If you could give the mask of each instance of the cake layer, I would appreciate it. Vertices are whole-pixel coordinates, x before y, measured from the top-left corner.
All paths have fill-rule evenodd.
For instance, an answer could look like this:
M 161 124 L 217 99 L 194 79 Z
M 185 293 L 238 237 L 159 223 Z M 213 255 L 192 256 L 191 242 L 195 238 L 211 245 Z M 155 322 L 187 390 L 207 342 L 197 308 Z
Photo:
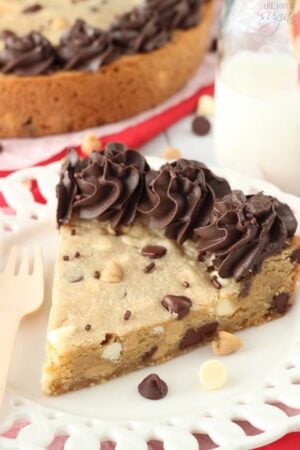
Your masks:
M 32 76 L 0 75 L 0 93 L 1 97 L 0 112 L 0 137 L 19 137 L 48 135 L 79 130 L 117 121 L 137 114 L 158 105 L 179 90 L 190 78 L 200 63 L 207 46 L 209 31 L 213 16 L 213 1 L 208 1 L 202 8 L 202 20 L 198 26 L 185 30 L 178 30 L 173 33 L 171 41 L 159 49 L 148 53 L 123 56 L 95 72 L 71 71 L 59 71 L 51 75 Z
M 163 232 L 150 230 L 145 220 L 139 217 L 132 226 L 118 228 L 117 232 L 106 222 L 73 218 L 71 224 L 62 226 L 54 280 L 53 303 L 49 323 L 47 355 L 42 384 L 43 390 L 46 394 L 54 395 L 102 382 L 141 367 L 162 362 L 212 339 L 218 330 L 234 331 L 265 322 L 285 314 L 291 304 L 296 281 L 295 265 L 291 259 L 292 247 L 286 248 L 280 253 L 265 260 L 259 273 L 238 283 L 232 278 L 223 279 L 210 269 L 209 262 L 197 261 L 195 244 L 188 240 L 181 246 L 164 236 Z

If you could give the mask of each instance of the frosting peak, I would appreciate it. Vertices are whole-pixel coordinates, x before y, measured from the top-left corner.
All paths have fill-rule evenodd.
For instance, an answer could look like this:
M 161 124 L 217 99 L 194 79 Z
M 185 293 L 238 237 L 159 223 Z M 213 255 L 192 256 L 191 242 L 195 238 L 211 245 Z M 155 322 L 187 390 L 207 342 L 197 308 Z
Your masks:
M 297 227 L 297 222 L 294 215 L 289 206 L 280 202 L 276 198 L 259 193 L 255 195 L 246 196 L 240 191 L 234 191 L 215 203 L 211 224 L 194 230 L 199 239 L 198 244 L 199 256 L 214 256 L 213 264 L 222 278 L 234 277 L 238 281 L 259 270 L 264 259 L 281 251 L 287 239 L 294 235 Z
M 31 75 L 45 74 L 49 72 L 53 65 L 55 60 L 55 52 L 49 41 L 38 32 L 31 32 L 28 36 L 19 37 L 11 32 L 6 32 L 1 35 L 4 40 L 5 48 L 0 54 L 0 71 L 6 74 Z
M 149 52 L 161 47 L 170 40 L 175 29 L 186 29 L 196 26 L 200 21 L 201 6 L 206 0 L 145 0 L 142 6 L 135 8 L 129 12 L 118 16 L 114 24 L 106 31 L 91 26 L 81 19 L 77 19 L 70 29 L 61 37 L 59 45 L 55 46 L 39 33 L 35 32 L 19 37 L 11 31 L 5 30 L 0 34 L 0 38 L 5 40 L 5 49 L 0 54 L 0 72 L 7 74 L 13 73 L 19 75 L 32 75 L 45 74 L 58 70 L 81 70 L 96 71 L 101 67 L 124 55 Z M 25 12 L 35 12 L 38 5 L 31 5 Z
M 112 53 L 112 46 L 110 42 L 109 35 L 105 32 L 87 25 L 83 20 L 78 19 L 69 31 L 62 37 L 57 51 L 59 59 L 62 64 L 64 69 L 68 70 L 75 69 L 79 69 L 96 71 L 105 63 L 107 62 Z
M 150 169 L 143 156 L 135 151 L 128 149 L 122 144 L 110 143 L 104 153 L 93 152 L 90 157 L 80 161 L 74 157 L 74 151 L 70 152 L 63 168 L 60 182 L 58 186 L 58 223 L 63 224 L 68 222 L 73 211 L 78 211 L 80 218 L 110 220 L 114 228 L 121 224 L 128 225 L 134 221 L 137 211 L 137 206 L 144 188 L 144 174 Z
M 152 227 L 156 229 L 165 229 L 166 236 L 170 238 L 175 239 L 180 245 L 187 239 L 192 237 L 194 229 L 208 224 L 210 220 L 216 198 L 220 198 L 230 192 L 230 186 L 226 180 L 215 175 L 203 164 L 196 161 L 190 161 L 181 159 L 175 162 L 165 164 L 157 171 L 151 170 L 146 174 L 145 181 L 145 192 L 141 202 L 138 208 L 140 212 L 149 216 L 149 222 Z

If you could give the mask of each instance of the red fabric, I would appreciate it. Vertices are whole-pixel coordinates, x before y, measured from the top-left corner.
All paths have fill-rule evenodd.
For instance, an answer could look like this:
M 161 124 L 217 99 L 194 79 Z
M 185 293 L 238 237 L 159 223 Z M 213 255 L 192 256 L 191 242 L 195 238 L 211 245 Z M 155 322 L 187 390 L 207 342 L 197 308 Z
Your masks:
M 271 444 L 262 447 L 261 446 L 259 450 L 299 450 L 300 448 L 300 433 L 290 433 L 277 441 Z
M 113 140 L 120 141 L 133 148 L 138 148 L 170 126 L 185 116 L 193 112 L 196 108 L 197 102 L 200 96 L 206 94 L 213 95 L 215 86 L 211 85 L 199 90 L 196 94 L 179 104 L 141 124 L 139 124 L 116 134 L 107 136 L 100 136 L 103 144 Z M 263 450 L 300 450 L 300 433 L 291 433 L 274 443 L 260 448 Z M 205 435 L 196 435 L 202 450 L 209 450 L 215 448 L 214 443 Z M 48 447 L 48 450 L 63 450 L 67 436 L 56 438 L 54 442 Z M 64 157 L 67 149 L 63 149 L 56 154 L 53 158 L 39 162 L 39 165 L 43 166 L 52 162 L 58 161 Z M 148 445 L 149 450 L 162 450 L 162 444 L 157 441 L 150 441 Z M 3 434 L 3 436 L 14 438 L 24 425 L 24 423 L 20 426 L 16 426 L 11 433 Z M 114 445 L 111 441 L 103 442 L 100 450 L 114 450 Z M 33 184 L 32 189 L 37 201 L 44 202 L 44 200 Z M 0 192 L 0 207 L 7 206 Z M 0 171 L 0 177 L 8 175 L 10 172 L 4 171 Z M 81 155 L 79 146 L 77 149 Z M 299 16 L 299 27 L 300 25 L 300 13 Z
M 296 13 L 294 17 L 294 37 L 300 36 L 300 11 Z

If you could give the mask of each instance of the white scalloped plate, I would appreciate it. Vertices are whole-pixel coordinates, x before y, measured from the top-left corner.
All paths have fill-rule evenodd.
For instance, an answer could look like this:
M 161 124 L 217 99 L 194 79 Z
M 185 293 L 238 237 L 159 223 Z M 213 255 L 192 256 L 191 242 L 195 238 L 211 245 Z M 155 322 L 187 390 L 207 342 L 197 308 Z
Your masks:
M 99 450 L 100 441 L 112 440 L 117 443 L 116 450 L 147 450 L 147 441 L 153 439 L 164 441 L 164 450 L 199 450 L 198 443 L 192 433 L 206 434 L 223 450 L 251 449 L 260 446 L 278 438 L 288 432 L 300 429 L 300 303 L 300 295 L 291 311 L 282 319 L 240 333 L 245 344 L 243 350 L 223 359 L 229 370 L 229 381 L 222 390 L 212 392 L 204 390 L 198 382 L 197 372 L 202 362 L 213 357 L 210 347 L 198 349 L 191 353 L 159 366 L 138 371 L 105 384 L 54 398 L 45 397 L 40 390 L 41 367 L 43 363 L 47 318 L 49 312 L 51 283 L 57 236 L 54 220 L 55 208 L 54 186 L 57 180 L 58 164 L 39 168 L 33 168 L 17 172 L 5 179 L 0 179 L 0 189 L 8 204 L 16 211 L 15 215 L 7 215 L 9 210 L 0 211 L 0 239 L 4 244 L 4 251 L 13 244 L 32 247 L 39 243 L 43 247 L 46 269 L 47 294 L 45 304 L 41 312 L 24 320 L 19 333 L 11 369 L 4 407 L 0 416 L 0 434 L 8 430 L 15 421 L 24 420 L 31 423 L 22 429 L 16 439 L 0 437 L 0 449 L 42 450 L 47 447 L 57 435 L 70 435 L 65 445 L 65 450 Z M 231 171 L 216 169 L 219 174 L 228 177 L 233 187 L 238 187 L 249 193 L 262 190 L 290 204 L 300 221 L 300 199 L 283 193 L 272 185 L 263 181 L 246 178 Z M 153 402 L 139 397 L 136 386 L 145 376 L 155 370 L 169 385 L 169 396 L 158 402 Z M 47 201 L 45 205 L 37 204 L 30 193 L 28 180 L 36 180 L 42 194 Z M 158 158 L 148 158 L 154 167 L 162 162 Z M 258 434 L 249 433 L 249 424 L 260 430 Z

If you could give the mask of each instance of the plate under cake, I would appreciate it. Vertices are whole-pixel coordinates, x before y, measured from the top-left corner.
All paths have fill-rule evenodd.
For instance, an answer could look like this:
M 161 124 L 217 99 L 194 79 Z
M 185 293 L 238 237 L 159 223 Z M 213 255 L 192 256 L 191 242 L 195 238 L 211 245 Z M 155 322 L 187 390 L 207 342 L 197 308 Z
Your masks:
M 64 165 L 58 191 L 58 220 L 60 227 L 60 239 L 55 270 L 52 307 L 49 322 L 47 342 L 47 358 L 43 373 L 42 387 L 45 394 L 54 395 L 102 382 L 139 368 L 163 362 L 213 339 L 219 330 L 234 331 L 261 324 L 285 314 L 292 305 L 299 251 L 295 250 L 296 221 L 289 207 L 271 197 L 261 194 L 245 197 L 241 192 L 233 191 L 225 180 L 216 176 L 200 162 L 182 160 L 162 166 L 158 171 L 151 170 L 141 154 L 111 143 L 103 154 L 94 153 L 81 162 L 73 151 Z
M 207 48 L 214 11 L 214 0 L 126 0 L 111 0 L 104 2 L 100 0 L 75 1 L 71 0 L 41 0 L 37 3 L 27 0 L 0 0 L 0 137 L 13 137 L 42 136 L 79 130 L 117 121 L 140 113 L 161 103 L 185 85 L 199 65 Z

